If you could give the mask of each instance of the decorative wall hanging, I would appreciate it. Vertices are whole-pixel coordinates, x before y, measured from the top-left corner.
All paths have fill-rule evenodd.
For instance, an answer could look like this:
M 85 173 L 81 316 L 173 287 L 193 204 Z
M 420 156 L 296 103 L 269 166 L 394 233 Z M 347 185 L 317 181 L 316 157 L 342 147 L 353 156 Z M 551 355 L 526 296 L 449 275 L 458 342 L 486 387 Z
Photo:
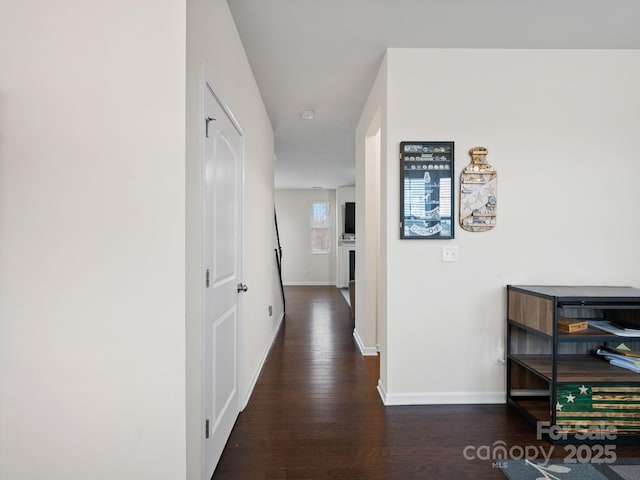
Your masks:
M 460 210 L 459 214 L 460 226 L 467 231 L 480 232 L 492 229 L 496 223 L 497 201 L 497 173 L 494 167 L 487 162 L 486 157 L 488 150 L 484 147 L 474 147 L 469 152 L 472 158 L 471 163 L 462 171 L 460 179 Z
M 400 147 L 401 186 L 400 217 L 400 239 L 454 239 L 453 197 L 454 142 L 401 142 Z

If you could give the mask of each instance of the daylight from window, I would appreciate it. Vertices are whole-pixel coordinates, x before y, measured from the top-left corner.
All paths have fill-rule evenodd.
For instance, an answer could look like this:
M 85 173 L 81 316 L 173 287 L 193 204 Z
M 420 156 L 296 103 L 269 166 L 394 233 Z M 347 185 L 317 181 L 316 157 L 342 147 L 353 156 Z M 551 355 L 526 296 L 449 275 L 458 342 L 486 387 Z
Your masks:
M 312 203 L 310 209 L 310 220 L 311 254 L 329 254 L 331 250 L 331 235 L 330 210 L 331 204 L 328 202 L 322 202 L 318 203 Z

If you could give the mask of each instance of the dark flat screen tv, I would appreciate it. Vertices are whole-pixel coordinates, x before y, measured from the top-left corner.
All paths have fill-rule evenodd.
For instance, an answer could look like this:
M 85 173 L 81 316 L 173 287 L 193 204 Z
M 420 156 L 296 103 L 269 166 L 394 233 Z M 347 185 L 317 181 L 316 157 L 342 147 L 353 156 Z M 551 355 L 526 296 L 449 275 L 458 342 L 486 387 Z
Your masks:
M 355 218 L 356 213 L 355 210 L 355 202 L 345 202 L 344 233 L 347 234 L 355 234 L 356 219 Z

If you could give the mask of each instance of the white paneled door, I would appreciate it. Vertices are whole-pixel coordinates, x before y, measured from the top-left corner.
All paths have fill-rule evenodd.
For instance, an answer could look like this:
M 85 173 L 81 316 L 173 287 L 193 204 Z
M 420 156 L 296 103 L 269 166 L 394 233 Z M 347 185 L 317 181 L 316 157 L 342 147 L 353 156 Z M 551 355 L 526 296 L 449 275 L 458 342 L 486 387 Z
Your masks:
M 204 214 L 203 247 L 204 266 L 203 279 L 204 298 L 203 331 L 203 347 L 204 455 L 204 479 L 210 479 L 239 413 L 238 372 L 238 350 L 241 296 L 246 287 L 242 283 L 241 271 L 242 249 L 241 219 L 242 135 L 209 85 L 205 85 L 203 131 L 204 135 L 203 208 Z

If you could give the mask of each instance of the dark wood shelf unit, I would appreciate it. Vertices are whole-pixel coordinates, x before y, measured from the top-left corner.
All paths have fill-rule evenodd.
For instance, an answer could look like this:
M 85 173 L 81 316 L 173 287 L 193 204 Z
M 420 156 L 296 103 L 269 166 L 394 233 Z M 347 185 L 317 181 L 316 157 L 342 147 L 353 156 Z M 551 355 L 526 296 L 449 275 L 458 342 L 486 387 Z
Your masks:
M 552 286 L 521 286 L 507 285 L 507 403 L 523 415 L 533 424 L 541 422 L 563 429 L 568 434 L 561 443 L 580 443 L 583 436 L 575 434 L 582 428 L 597 429 L 596 421 L 618 429 L 616 441 L 607 438 L 606 443 L 626 443 L 640 440 L 640 401 L 640 374 L 610 364 L 594 352 L 601 345 L 615 346 L 622 343 L 635 350 L 640 350 L 640 337 L 618 336 L 592 327 L 576 332 L 570 333 L 558 330 L 557 321 L 560 316 L 590 320 L 619 318 L 640 328 L 640 289 L 630 287 Z M 589 395 L 579 399 L 581 407 L 568 421 L 566 412 L 574 408 L 577 396 Z M 605 406 L 594 406 L 604 398 Z
M 518 410 L 522 414 L 526 416 L 531 420 L 535 422 L 539 421 L 542 422 L 550 422 L 551 416 L 551 411 L 549 397 L 531 398 L 521 398 L 515 397 L 510 400 L 510 405 Z
M 556 383 L 578 383 L 582 382 L 595 383 L 623 382 L 628 383 L 640 383 L 640 374 L 618 367 L 613 366 L 604 360 L 593 355 L 577 355 L 558 355 L 556 359 L 557 364 Z M 549 355 L 513 355 L 512 359 L 529 368 L 548 381 L 552 381 L 553 375 L 553 357 Z
M 571 342 L 580 341 L 599 341 L 603 342 L 618 341 L 622 338 L 617 336 L 592 327 L 590 327 L 585 330 L 570 333 L 562 331 L 558 331 L 558 341 L 567 341 Z M 623 338 L 631 339 L 640 340 L 640 337 L 625 337 Z

